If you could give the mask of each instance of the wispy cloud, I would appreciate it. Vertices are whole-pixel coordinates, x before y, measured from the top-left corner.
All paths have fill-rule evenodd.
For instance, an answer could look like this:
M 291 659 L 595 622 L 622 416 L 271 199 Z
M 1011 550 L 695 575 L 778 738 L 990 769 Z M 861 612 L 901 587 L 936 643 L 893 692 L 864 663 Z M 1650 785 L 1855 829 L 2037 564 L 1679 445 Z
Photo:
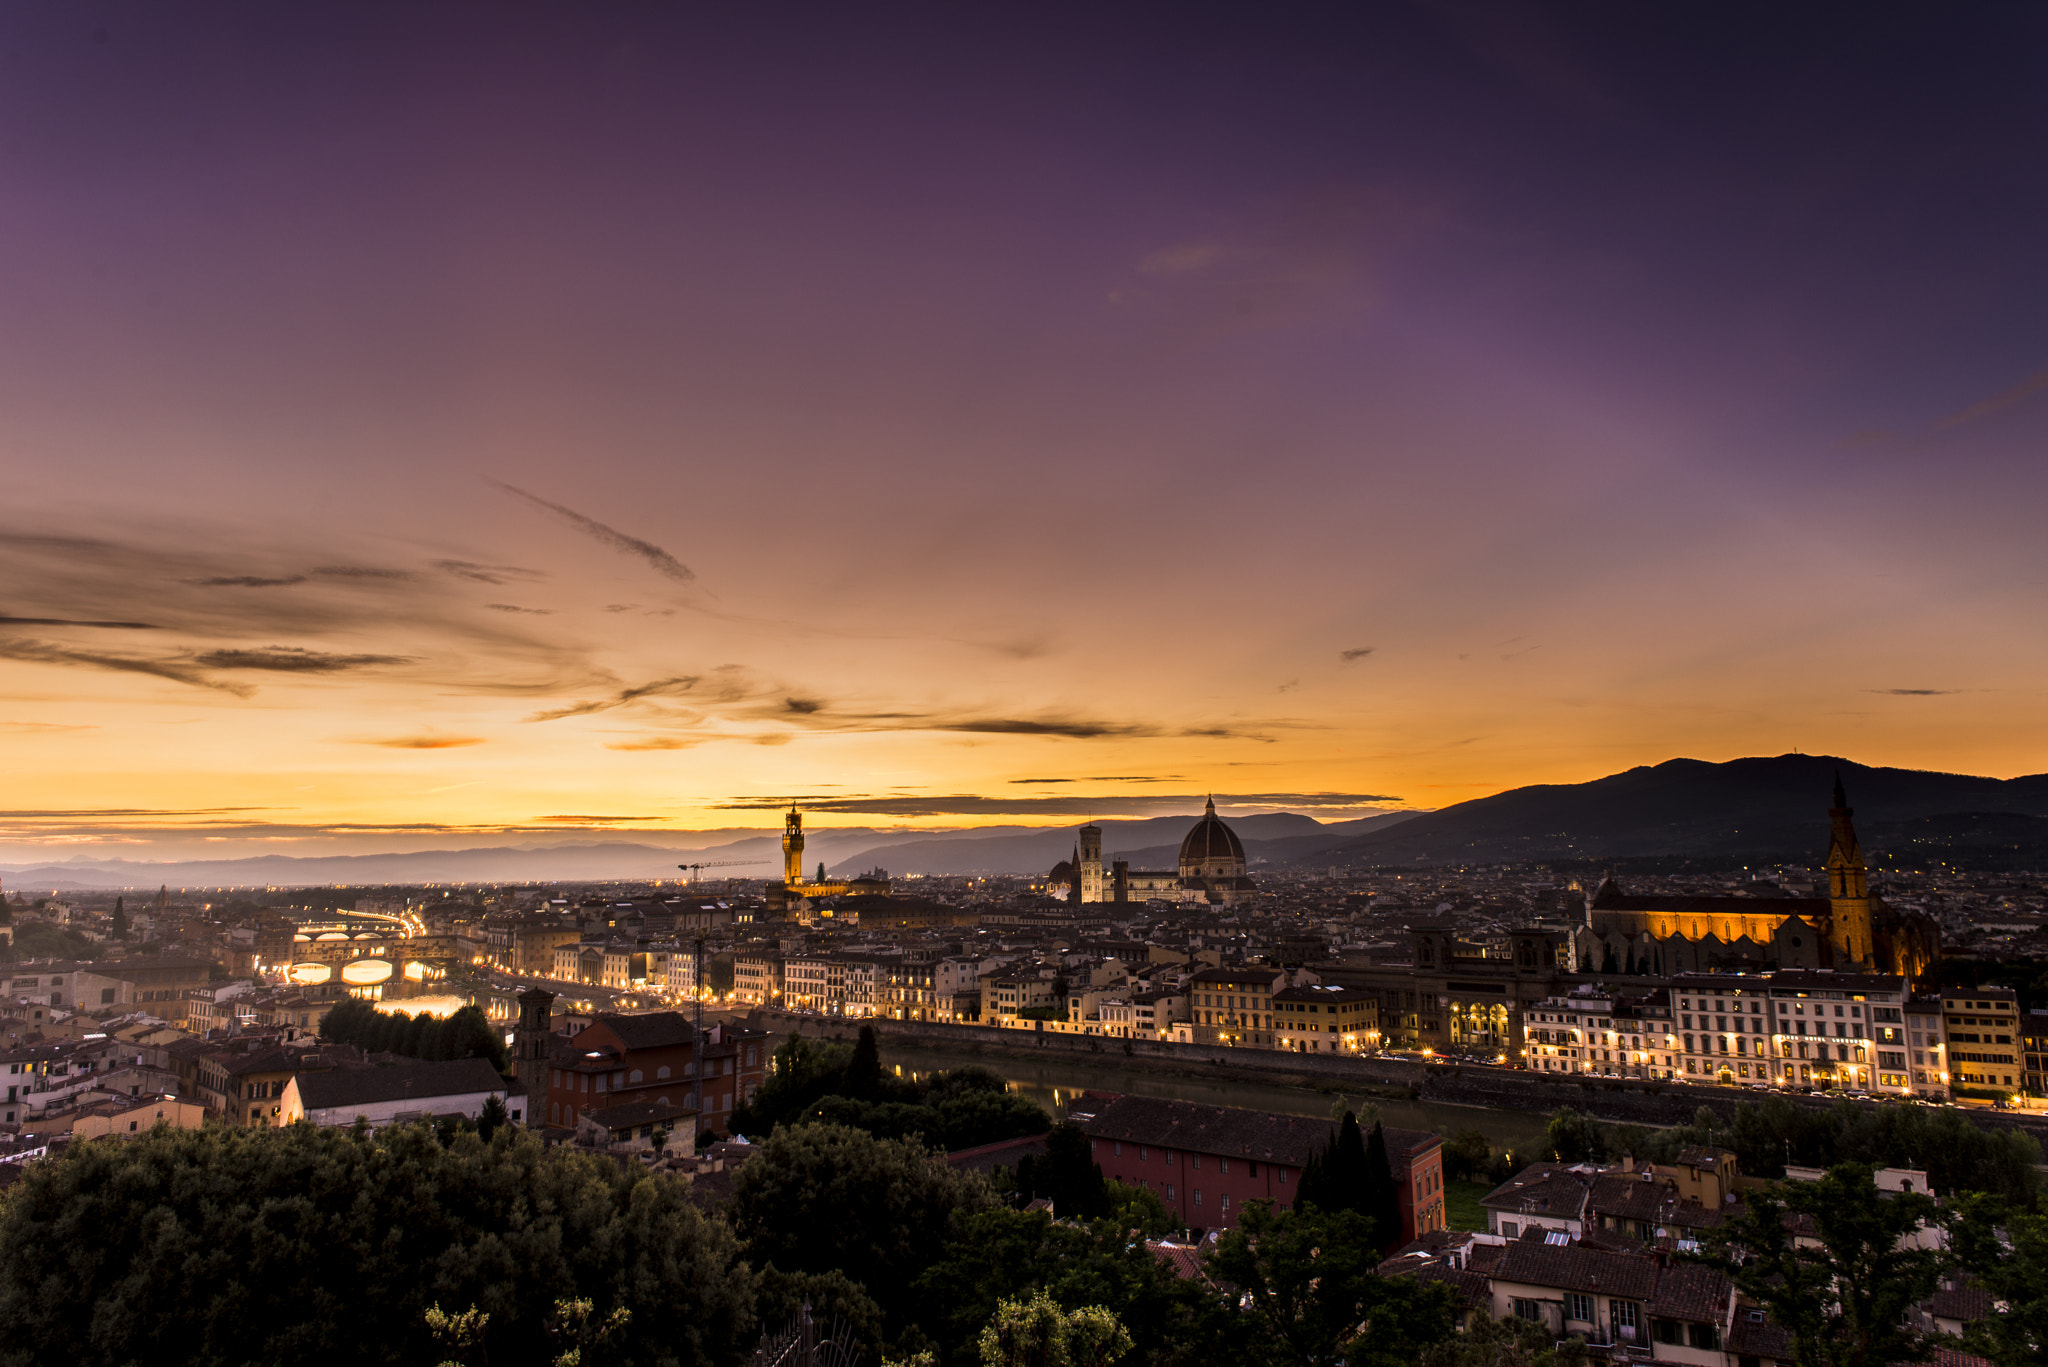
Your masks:
M 142 630 L 158 630 L 154 624 L 141 622 L 124 621 L 83 620 L 63 618 L 15 616 L 0 615 L 0 625 L 21 626 L 56 626 L 107 629 Z
M 533 608 L 507 603 L 489 603 L 484 605 L 487 609 L 504 613 L 540 616 L 552 615 L 550 610 Z
M 1341 650 L 1339 654 L 1340 662 L 1349 663 L 1368 657 L 1373 654 L 1376 648 L 1368 646 L 1366 647 L 1357 647 Z
M 246 575 L 218 576 L 185 581 L 198 587 L 229 587 L 262 588 L 283 587 L 305 583 L 307 576 L 299 574 L 277 577 Z
M 604 748 L 615 751 L 632 752 L 670 751 L 692 748 L 702 743 L 700 740 L 666 736 L 651 736 L 632 740 L 607 743 Z
M 807 811 L 907 817 L 1012 815 L 1017 816 L 1157 816 L 1184 812 L 1198 814 L 1209 794 L 1182 793 L 1139 796 L 1064 794 L 1055 797 L 987 796 L 973 794 L 793 797 L 789 795 L 735 798 L 713 805 L 721 810 L 773 810 L 795 802 Z M 1401 800 L 1387 795 L 1324 792 L 1290 793 L 1213 794 L 1219 808 L 1276 808 L 1331 815 L 1347 815 Z
M 385 738 L 371 738 L 360 740 L 355 743 L 398 749 L 433 750 L 468 747 L 486 743 L 483 737 L 444 734 L 432 731 L 423 733 Z
M 2048 390 L 2048 368 L 2044 368 L 2012 387 L 1947 416 L 1934 423 L 1935 430 L 1950 429 L 1979 419 L 2025 401 L 2036 395 Z
M 592 815 L 571 814 L 567 815 L 548 815 L 532 818 L 536 822 L 554 824 L 600 824 L 649 822 L 661 820 L 660 816 Z
M 1865 689 L 1867 693 L 1892 696 L 1945 696 L 1962 692 L 1966 690 L 1952 689 L 1909 688 L 1886 688 L 1884 689 Z
M 577 702 L 539 712 L 523 719 L 528 722 L 542 722 L 598 713 L 611 710 L 645 698 L 681 695 L 690 691 L 700 682 L 700 676 L 678 676 L 622 689 L 608 698 Z
M 218 649 L 193 656 L 193 663 L 205 668 L 253 670 L 292 673 L 336 673 L 359 668 L 409 664 L 414 662 L 414 657 L 376 654 L 334 654 L 293 647 L 274 646 L 266 648 L 242 649 Z
M 677 582 L 688 583 L 695 580 L 695 574 L 664 549 L 652 543 L 622 532 L 565 506 L 543 498 L 503 481 L 492 481 L 498 487 L 554 515 L 587 536 L 609 547 L 638 557 L 659 573 Z
M 0 658 L 19 661 L 151 676 L 186 685 L 247 697 L 255 690 L 241 684 L 209 678 L 187 663 L 176 660 L 78 650 L 24 638 L 0 638 Z
M 539 572 L 513 566 L 493 565 L 457 559 L 440 559 L 433 562 L 435 567 L 453 576 L 493 586 L 502 586 L 514 580 L 531 580 L 541 578 Z
M 411 572 L 397 569 L 346 565 L 337 565 L 317 568 L 310 572 L 317 576 L 347 579 L 402 581 L 414 578 Z

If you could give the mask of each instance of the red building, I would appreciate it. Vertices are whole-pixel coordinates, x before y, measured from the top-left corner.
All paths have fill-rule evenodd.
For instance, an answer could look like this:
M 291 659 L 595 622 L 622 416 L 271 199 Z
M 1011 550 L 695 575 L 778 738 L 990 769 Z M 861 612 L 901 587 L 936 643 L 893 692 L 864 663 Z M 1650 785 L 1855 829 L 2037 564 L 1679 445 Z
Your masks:
M 1134 1096 L 1088 1092 L 1069 1112 L 1090 1139 L 1093 1155 L 1107 1179 L 1150 1189 L 1189 1228 L 1230 1228 L 1247 1201 L 1267 1200 L 1277 1208 L 1291 1207 L 1303 1167 L 1336 1134 L 1336 1123 L 1303 1117 Z M 1428 1132 L 1384 1128 L 1389 1161 L 1401 1199 L 1401 1244 L 1444 1225 L 1441 1136 Z
M 640 1014 L 600 1014 L 573 1036 L 554 1036 L 551 1042 L 546 1108 L 540 1119 L 549 1127 L 574 1128 L 581 1114 L 640 1102 L 689 1107 L 700 1061 L 702 1068 L 699 1129 L 724 1129 L 733 1110 L 760 1089 L 768 1055 L 766 1032 L 720 1024 L 705 1029 L 700 1047 L 689 1016 L 677 1011 L 660 1011 Z

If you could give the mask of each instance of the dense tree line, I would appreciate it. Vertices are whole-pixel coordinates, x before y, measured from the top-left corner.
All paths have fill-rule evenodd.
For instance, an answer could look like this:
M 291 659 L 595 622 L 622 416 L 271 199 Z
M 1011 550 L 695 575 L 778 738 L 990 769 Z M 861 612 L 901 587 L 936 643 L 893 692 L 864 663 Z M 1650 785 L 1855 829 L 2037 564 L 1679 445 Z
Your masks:
M 422 1012 L 415 1016 L 400 1012 L 381 1012 L 364 1000 L 350 998 L 333 1006 L 322 1020 L 319 1033 L 323 1040 L 354 1045 L 366 1052 L 389 1052 L 429 1061 L 442 1061 L 474 1057 L 487 1059 L 502 1072 L 508 1068 L 507 1052 L 502 1035 L 477 1006 L 464 1006 L 444 1019 Z
M 575 1348 L 590 1367 L 739 1367 L 765 1326 L 780 1326 L 807 1303 L 818 1320 L 843 1319 L 867 1361 L 966 1367 L 1066 1359 L 1106 1367 L 1337 1367 L 1570 1367 L 1582 1354 L 1511 1324 L 1455 1333 L 1464 1302 L 1448 1284 L 1376 1275 L 1385 1235 L 1358 1209 L 1248 1207 L 1207 1259 L 1207 1280 L 1179 1278 L 1117 1215 L 1059 1219 L 1006 1204 L 988 1182 L 921 1144 L 820 1122 L 781 1125 L 736 1176 L 726 1214 L 700 1215 L 680 1179 L 565 1150 L 548 1151 L 507 1125 L 486 1140 L 469 1126 L 408 1125 L 382 1131 L 218 1128 L 84 1142 L 29 1167 L 0 1203 L 0 1364 L 92 1361 L 119 1364 L 546 1363 Z M 1877 1199 L 1868 1170 L 1850 1167 L 1755 1198 L 1705 1253 L 1800 1337 L 1802 1362 L 1840 1367 L 1918 1360 L 1929 1346 L 1900 1331 L 1901 1309 L 1930 1291 L 1934 1273 L 1969 1268 L 2010 1311 L 1973 1332 L 1971 1345 L 2005 1367 L 2041 1360 L 2048 1221 L 1979 1195 L 1938 1210 L 1926 1197 Z M 1898 1236 L 1929 1219 L 1950 1225 L 1952 1254 L 1902 1248 Z M 1088 1179 L 1062 1140 L 1049 1169 L 1086 1190 Z M 1818 1248 L 1797 1248 L 1787 1235 L 1786 1212 L 1811 1220 Z
M 623 1307 L 630 1317 L 606 1348 L 618 1364 L 735 1363 L 752 1343 L 756 1279 L 729 1227 L 694 1210 L 679 1182 L 624 1171 L 609 1159 L 541 1149 L 537 1140 L 502 1127 L 492 1140 L 418 1124 L 375 1135 L 323 1128 L 171 1130 L 73 1145 L 61 1158 L 32 1164 L 0 1204 L 0 1363 L 417 1364 L 442 1361 L 425 1316 L 434 1305 L 488 1316 L 482 1349 L 494 1367 L 553 1362 L 555 1305 L 588 1298 L 602 1318 Z
M 2023 1130 L 1978 1126 L 1956 1108 L 1894 1104 L 1872 1106 L 1846 1101 L 1825 1109 L 1798 1105 L 1786 1098 L 1775 1097 L 1737 1106 L 1732 1120 L 1723 1120 L 1710 1108 L 1701 1108 L 1691 1125 L 1659 1130 L 1603 1123 L 1569 1107 L 1552 1114 L 1542 1156 L 1560 1161 L 1611 1160 L 1630 1153 L 1640 1160 L 1669 1162 L 1687 1145 L 1711 1145 L 1732 1150 L 1744 1175 L 1781 1177 L 1787 1165 L 1827 1168 L 1849 1163 L 1924 1169 L 1937 1195 L 1983 1191 L 2030 1211 L 2038 1208 L 2043 1192 L 2040 1144 Z
M 990 1069 L 972 1067 L 942 1072 L 921 1080 L 894 1076 L 882 1067 L 875 1030 L 864 1025 L 856 1042 L 820 1041 L 794 1035 L 774 1052 L 772 1072 L 754 1098 L 734 1112 L 729 1123 L 733 1132 L 759 1137 L 787 1124 L 818 1121 L 847 1126 L 887 1138 L 920 1137 L 950 1151 L 1047 1132 L 1053 1119 L 1037 1104 L 1009 1092 L 1007 1081 Z

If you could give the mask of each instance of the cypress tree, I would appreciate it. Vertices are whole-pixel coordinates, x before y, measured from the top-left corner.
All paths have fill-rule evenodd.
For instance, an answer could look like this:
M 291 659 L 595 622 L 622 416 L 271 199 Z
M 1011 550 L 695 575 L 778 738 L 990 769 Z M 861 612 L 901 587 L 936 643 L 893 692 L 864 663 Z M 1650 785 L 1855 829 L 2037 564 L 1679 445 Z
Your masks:
M 1403 1242 L 1399 1195 L 1392 1172 L 1382 1125 L 1376 1122 L 1364 1147 L 1362 1158 L 1362 1183 L 1360 1211 L 1373 1221 L 1375 1238 L 1383 1252 L 1392 1250 Z
M 115 907 L 113 911 L 111 929 L 113 938 L 124 941 L 129 937 L 130 923 L 124 908 L 124 897 L 117 895 Z
M 1297 1190 L 1299 1203 L 1312 1204 L 1328 1214 L 1348 1210 L 1366 1213 L 1368 1154 L 1355 1113 L 1347 1110 L 1329 1143 L 1311 1156 L 1305 1167 Z
M 843 1095 L 857 1099 L 875 1099 L 883 1088 L 882 1066 L 879 1058 L 878 1039 L 872 1025 L 863 1024 L 851 1058 L 846 1067 L 839 1091 Z

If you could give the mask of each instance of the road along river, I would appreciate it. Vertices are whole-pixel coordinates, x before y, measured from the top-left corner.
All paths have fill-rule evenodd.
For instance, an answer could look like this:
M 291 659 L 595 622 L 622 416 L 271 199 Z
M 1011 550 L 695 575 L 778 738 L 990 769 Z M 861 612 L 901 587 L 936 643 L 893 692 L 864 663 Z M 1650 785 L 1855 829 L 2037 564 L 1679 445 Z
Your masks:
M 1215 1105 L 1235 1106 L 1303 1116 L 1329 1117 L 1347 1102 L 1354 1109 L 1367 1100 L 1378 1106 L 1382 1121 L 1392 1127 L 1456 1133 L 1465 1130 L 1479 1130 L 1497 1147 L 1534 1159 L 1548 1118 L 1539 1113 L 1384 1097 L 1356 1089 L 1341 1092 L 1335 1087 L 1202 1079 L 1136 1067 L 1123 1067 L 1105 1059 L 1067 1055 L 1024 1058 L 993 1052 L 956 1051 L 886 1038 L 880 1042 L 883 1066 L 913 1076 L 970 1066 L 985 1067 L 1005 1077 L 1014 1092 L 1030 1097 L 1056 1116 L 1063 1116 L 1071 1099 L 1084 1090 L 1127 1093 Z

